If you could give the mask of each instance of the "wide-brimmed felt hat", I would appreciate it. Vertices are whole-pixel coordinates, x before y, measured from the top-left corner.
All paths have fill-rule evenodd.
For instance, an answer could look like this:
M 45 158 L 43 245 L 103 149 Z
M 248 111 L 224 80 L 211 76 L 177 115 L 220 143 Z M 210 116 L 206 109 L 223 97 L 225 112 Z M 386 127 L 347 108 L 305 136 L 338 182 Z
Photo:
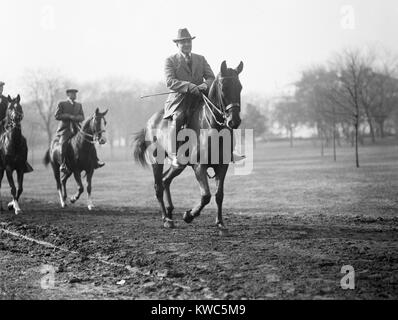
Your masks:
M 176 42 L 189 39 L 192 40 L 196 38 L 197 37 L 192 37 L 187 29 L 188 28 L 183 28 L 178 30 L 177 38 L 172 40 L 175 42 Z
M 79 90 L 75 89 L 70 88 L 72 89 L 67 89 L 66 91 L 67 95 L 69 93 L 73 93 L 73 92 L 77 93 L 78 91 Z

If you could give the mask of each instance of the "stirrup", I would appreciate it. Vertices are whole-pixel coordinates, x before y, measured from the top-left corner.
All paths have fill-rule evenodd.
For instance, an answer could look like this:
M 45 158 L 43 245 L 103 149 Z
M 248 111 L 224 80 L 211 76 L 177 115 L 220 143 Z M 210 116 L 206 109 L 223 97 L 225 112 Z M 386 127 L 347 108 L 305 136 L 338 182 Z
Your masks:
M 105 164 L 105 162 L 99 161 L 98 161 L 96 165 L 95 169 L 102 168 Z
M 173 166 L 175 168 L 181 168 L 185 166 L 183 165 L 178 162 L 178 159 L 176 155 L 170 155 L 171 161 L 171 166 Z
M 68 173 L 69 170 L 65 163 L 62 163 L 60 167 L 60 171 L 63 173 Z

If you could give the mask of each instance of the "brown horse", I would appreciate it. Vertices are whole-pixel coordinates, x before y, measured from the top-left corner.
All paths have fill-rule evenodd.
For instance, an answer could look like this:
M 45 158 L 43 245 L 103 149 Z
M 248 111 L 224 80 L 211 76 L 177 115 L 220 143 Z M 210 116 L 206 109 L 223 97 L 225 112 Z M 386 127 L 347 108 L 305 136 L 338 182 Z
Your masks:
M 0 152 L 0 189 L 5 170 L 10 187 L 13 200 L 8 205 L 8 209 L 10 210 L 14 209 L 15 214 L 18 214 L 22 212 L 18 202 L 23 190 L 23 184 L 24 174 L 33 171 L 33 170 L 27 162 L 28 149 L 25 137 L 22 135 L 21 128 L 21 122 L 24 115 L 22 107 L 20 104 L 20 94 L 16 98 L 12 99 L 8 95 L 8 106 L 5 120 L 5 124 L 1 133 Z M 13 177 L 13 172 L 16 171 L 17 175 L 18 189 L 16 188 Z M 2 211 L 3 209 L 1 199 L 0 200 L 0 205 Z
M 66 164 L 69 169 L 67 173 L 60 173 L 60 167 L 61 163 L 59 137 L 55 138 L 52 142 L 50 148 L 46 153 L 44 160 L 46 166 L 51 163 L 60 199 L 61 207 L 66 207 L 67 192 L 66 189 L 66 183 L 69 177 L 73 174 L 78 185 L 78 189 L 75 195 L 70 198 L 71 203 L 75 203 L 80 197 L 84 190 L 81 175 L 82 171 L 86 172 L 88 200 L 88 209 L 92 210 L 94 207 L 91 197 L 92 185 L 92 179 L 97 160 L 94 144 L 97 142 L 102 145 L 106 143 L 105 131 L 106 123 L 105 116 L 109 110 L 102 113 L 97 108 L 94 114 L 84 121 L 82 126 L 77 133 L 67 142 L 68 146 L 66 152 Z
M 221 65 L 220 71 L 210 89 L 208 97 L 203 95 L 203 101 L 196 110 L 192 110 L 187 126 L 187 135 L 183 135 L 182 139 L 178 133 L 178 141 L 185 141 L 192 134 L 194 140 L 193 147 L 189 149 L 189 159 L 183 167 L 177 168 L 172 166 L 164 172 L 164 165 L 161 154 L 167 155 L 167 150 L 170 150 L 168 131 L 169 120 L 163 118 L 163 111 L 154 114 L 149 120 L 145 129 L 136 135 L 135 139 L 134 156 L 135 160 L 145 166 L 150 160 L 153 170 L 156 196 L 161 208 L 164 228 L 174 228 L 172 213 L 174 209 L 171 197 L 170 186 L 173 179 L 182 173 L 187 165 L 192 167 L 201 190 L 201 201 L 190 210 L 186 211 L 184 215 L 184 221 L 190 223 L 199 216 L 202 210 L 210 201 L 211 197 L 208 179 L 208 168 L 213 168 L 215 175 L 217 190 L 215 196 L 218 209 L 216 224 L 222 234 L 227 233 L 222 216 L 222 206 L 224 195 L 224 180 L 231 160 L 232 148 L 232 130 L 238 128 L 241 122 L 240 113 L 240 96 L 242 88 L 238 75 L 244 70 L 242 61 L 236 69 L 228 68 L 225 60 Z M 215 132 L 222 135 L 223 139 L 214 147 L 210 135 Z M 181 144 L 177 153 L 184 156 L 186 150 Z M 166 194 L 167 207 L 164 202 L 163 194 Z M 151 151 L 154 146 L 154 152 Z

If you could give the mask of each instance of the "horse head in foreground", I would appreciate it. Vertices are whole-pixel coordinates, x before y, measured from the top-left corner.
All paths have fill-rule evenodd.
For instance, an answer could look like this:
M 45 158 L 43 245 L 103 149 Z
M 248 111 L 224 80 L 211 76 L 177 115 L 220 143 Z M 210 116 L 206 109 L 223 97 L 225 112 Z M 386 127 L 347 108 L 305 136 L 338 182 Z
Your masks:
M 167 158 L 169 147 L 168 128 L 169 120 L 163 118 L 163 111 L 156 113 L 148 120 L 146 128 L 136 135 L 135 139 L 134 156 L 135 160 L 143 165 L 151 164 L 153 171 L 155 183 L 155 191 L 162 213 L 163 225 L 167 228 L 174 228 L 172 213 L 174 209 L 171 197 L 170 186 L 173 179 L 182 173 L 187 165 L 192 167 L 201 190 L 201 198 L 198 204 L 184 213 L 184 221 L 190 223 L 199 216 L 203 208 L 210 202 L 211 198 L 207 171 L 209 167 L 214 169 L 217 190 L 215 196 L 218 210 L 216 224 L 221 234 L 226 234 L 227 230 L 224 224 L 222 216 L 222 205 L 224 197 L 224 180 L 232 157 L 233 141 L 233 129 L 237 129 L 241 122 L 241 93 L 242 87 L 239 76 L 243 69 L 242 61 L 236 68 L 228 68 L 225 60 L 221 65 L 220 70 L 210 88 L 208 98 L 203 94 L 203 101 L 197 109 L 193 110 L 187 125 L 186 135 L 182 134 L 183 138 L 189 136 L 192 145 L 181 153 L 189 152 L 186 163 L 182 168 L 171 167 L 164 172 L 164 158 L 160 155 L 164 154 Z M 217 143 L 218 148 L 212 148 L 210 133 L 214 132 L 224 137 Z M 184 141 L 180 137 L 181 131 L 178 135 L 178 141 Z M 162 197 L 166 195 L 167 206 Z
M 86 172 L 88 201 L 87 204 L 89 210 L 93 210 L 94 206 L 91 198 L 92 184 L 92 179 L 97 159 L 95 147 L 95 143 L 104 144 L 107 142 L 106 135 L 106 121 L 105 117 L 108 111 L 102 112 L 97 108 L 93 115 L 86 119 L 77 131 L 74 136 L 69 139 L 67 147 L 66 160 L 67 166 L 70 170 L 64 174 L 60 170 L 61 163 L 59 138 L 57 136 L 52 142 L 50 148 L 46 153 L 44 161 L 45 165 L 51 164 L 53 171 L 62 208 L 66 207 L 67 192 L 66 189 L 66 183 L 69 177 L 73 174 L 78 186 L 78 190 L 70 199 L 70 203 L 75 203 L 80 197 L 84 190 L 81 175 L 82 171 Z
M 24 115 L 22 107 L 20 103 L 21 99 L 19 94 L 16 98 L 7 97 L 8 105 L 5 118 L 1 126 L 0 149 L 0 188 L 5 171 L 11 190 L 12 200 L 8 205 L 8 209 L 10 210 L 14 209 L 16 215 L 22 212 L 18 202 L 23 190 L 23 182 L 24 174 L 33 171 L 32 167 L 27 162 L 27 158 L 28 150 L 26 140 L 21 131 L 21 125 Z M 15 170 L 17 174 L 18 189 L 16 189 L 13 176 Z M 1 210 L 3 210 L 1 200 L 0 198 L 0 204 Z

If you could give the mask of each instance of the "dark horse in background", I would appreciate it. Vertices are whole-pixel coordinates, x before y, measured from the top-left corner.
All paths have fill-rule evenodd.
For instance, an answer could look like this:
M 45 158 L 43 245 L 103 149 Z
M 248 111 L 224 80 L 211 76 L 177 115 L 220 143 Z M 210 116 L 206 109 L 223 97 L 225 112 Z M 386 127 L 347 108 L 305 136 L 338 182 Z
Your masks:
M 8 205 L 9 210 L 14 210 L 15 214 L 18 214 L 22 212 L 18 202 L 23 190 L 23 185 L 24 173 L 32 172 L 33 169 L 27 162 L 28 149 L 25 137 L 22 135 L 21 128 L 21 122 L 24 115 L 22 107 L 20 104 L 20 94 L 16 98 L 12 99 L 8 96 L 8 104 L 5 121 L 1 134 L 0 139 L 0 189 L 5 170 L 10 187 L 13 200 Z M 13 177 L 13 172 L 16 171 L 17 175 L 18 189 L 16 188 Z M 0 199 L 0 204 L 1 210 L 3 210 L 1 198 Z
M 232 137 L 232 130 L 238 128 L 241 122 L 240 113 L 240 96 L 242 88 L 238 75 L 244 70 L 242 61 L 236 69 L 228 68 L 225 60 L 221 65 L 221 69 L 210 89 L 208 97 L 203 96 L 204 102 L 197 109 L 192 111 L 187 127 L 195 132 L 197 137 L 201 136 L 201 131 L 218 130 L 216 131 L 228 130 Z M 232 153 L 232 144 L 220 141 L 218 153 L 220 157 L 218 162 L 208 161 L 201 163 L 200 159 L 195 163 L 186 163 L 192 167 L 201 190 L 201 200 L 194 208 L 184 213 L 184 222 L 191 223 L 195 217 L 199 216 L 202 210 L 211 201 L 211 195 L 208 180 L 208 168 L 213 168 L 215 176 L 217 190 L 215 195 L 218 211 L 216 225 L 222 234 L 227 234 L 227 230 L 224 224 L 222 216 L 222 205 L 224 197 L 224 182 L 230 161 L 223 161 L 222 156 L 226 147 L 229 151 L 230 156 Z M 156 152 L 163 152 L 167 154 L 168 144 L 168 124 L 169 120 L 163 119 L 163 111 L 159 111 L 148 120 L 146 128 L 136 135 L 135 139 L 134 156 L 135 160 L 145 166 L 148 162 L 149 145 L 156 143 Z M 150 161 L 153 169 L 156 196 L 161 208 L 164 228 L 174 228 L 172 213 L 174 209 L 171 197 L 170 186 L 172 180 L 183 172 L 186 167 L 176 168 L 172 166 L 164 172 L 164 163 Z M 207 159 L 212 158 L 212 149 L 207 139 L 199 139 L 195 157 L 199 157 L 200 149 L 207 149 Z M 166 208 L 163 198 L 166 194 L 167 206 Z
M 93 210 L 94 206 L 91 198 L 92 184 L 92 178 L 96 165 L 97 159 L 95 147 L 96 142 L 102 145 L 106 143 L 105 133 L 106 123 L 105 115 L 107 114 L 108 110 L 102 113 L 97 108 L 94 114 L 83 122 L 82 127 L 78 129 L 77 133 L 68 141 L 68 145 L 66 149 L 66 164 L 69 169 L 67 173 L 60 173 L 61 160 L 60 155 L 61 148 L 58 136 L 53 140 L 49 149 L 46 153 L 44 160 L 46 166 L 51 163 L 62 208 L 66 207 L 67 192 L 66 187 L 66 183 L 72 173 L 78 185 L 78 189 L 75 195 L 70 198 L 71 203 L 75 203 L 80 197 L 84 190 L 81 174 L 84 170 L 86 174 L 88 200 L 87 205 L 89 210 Z

